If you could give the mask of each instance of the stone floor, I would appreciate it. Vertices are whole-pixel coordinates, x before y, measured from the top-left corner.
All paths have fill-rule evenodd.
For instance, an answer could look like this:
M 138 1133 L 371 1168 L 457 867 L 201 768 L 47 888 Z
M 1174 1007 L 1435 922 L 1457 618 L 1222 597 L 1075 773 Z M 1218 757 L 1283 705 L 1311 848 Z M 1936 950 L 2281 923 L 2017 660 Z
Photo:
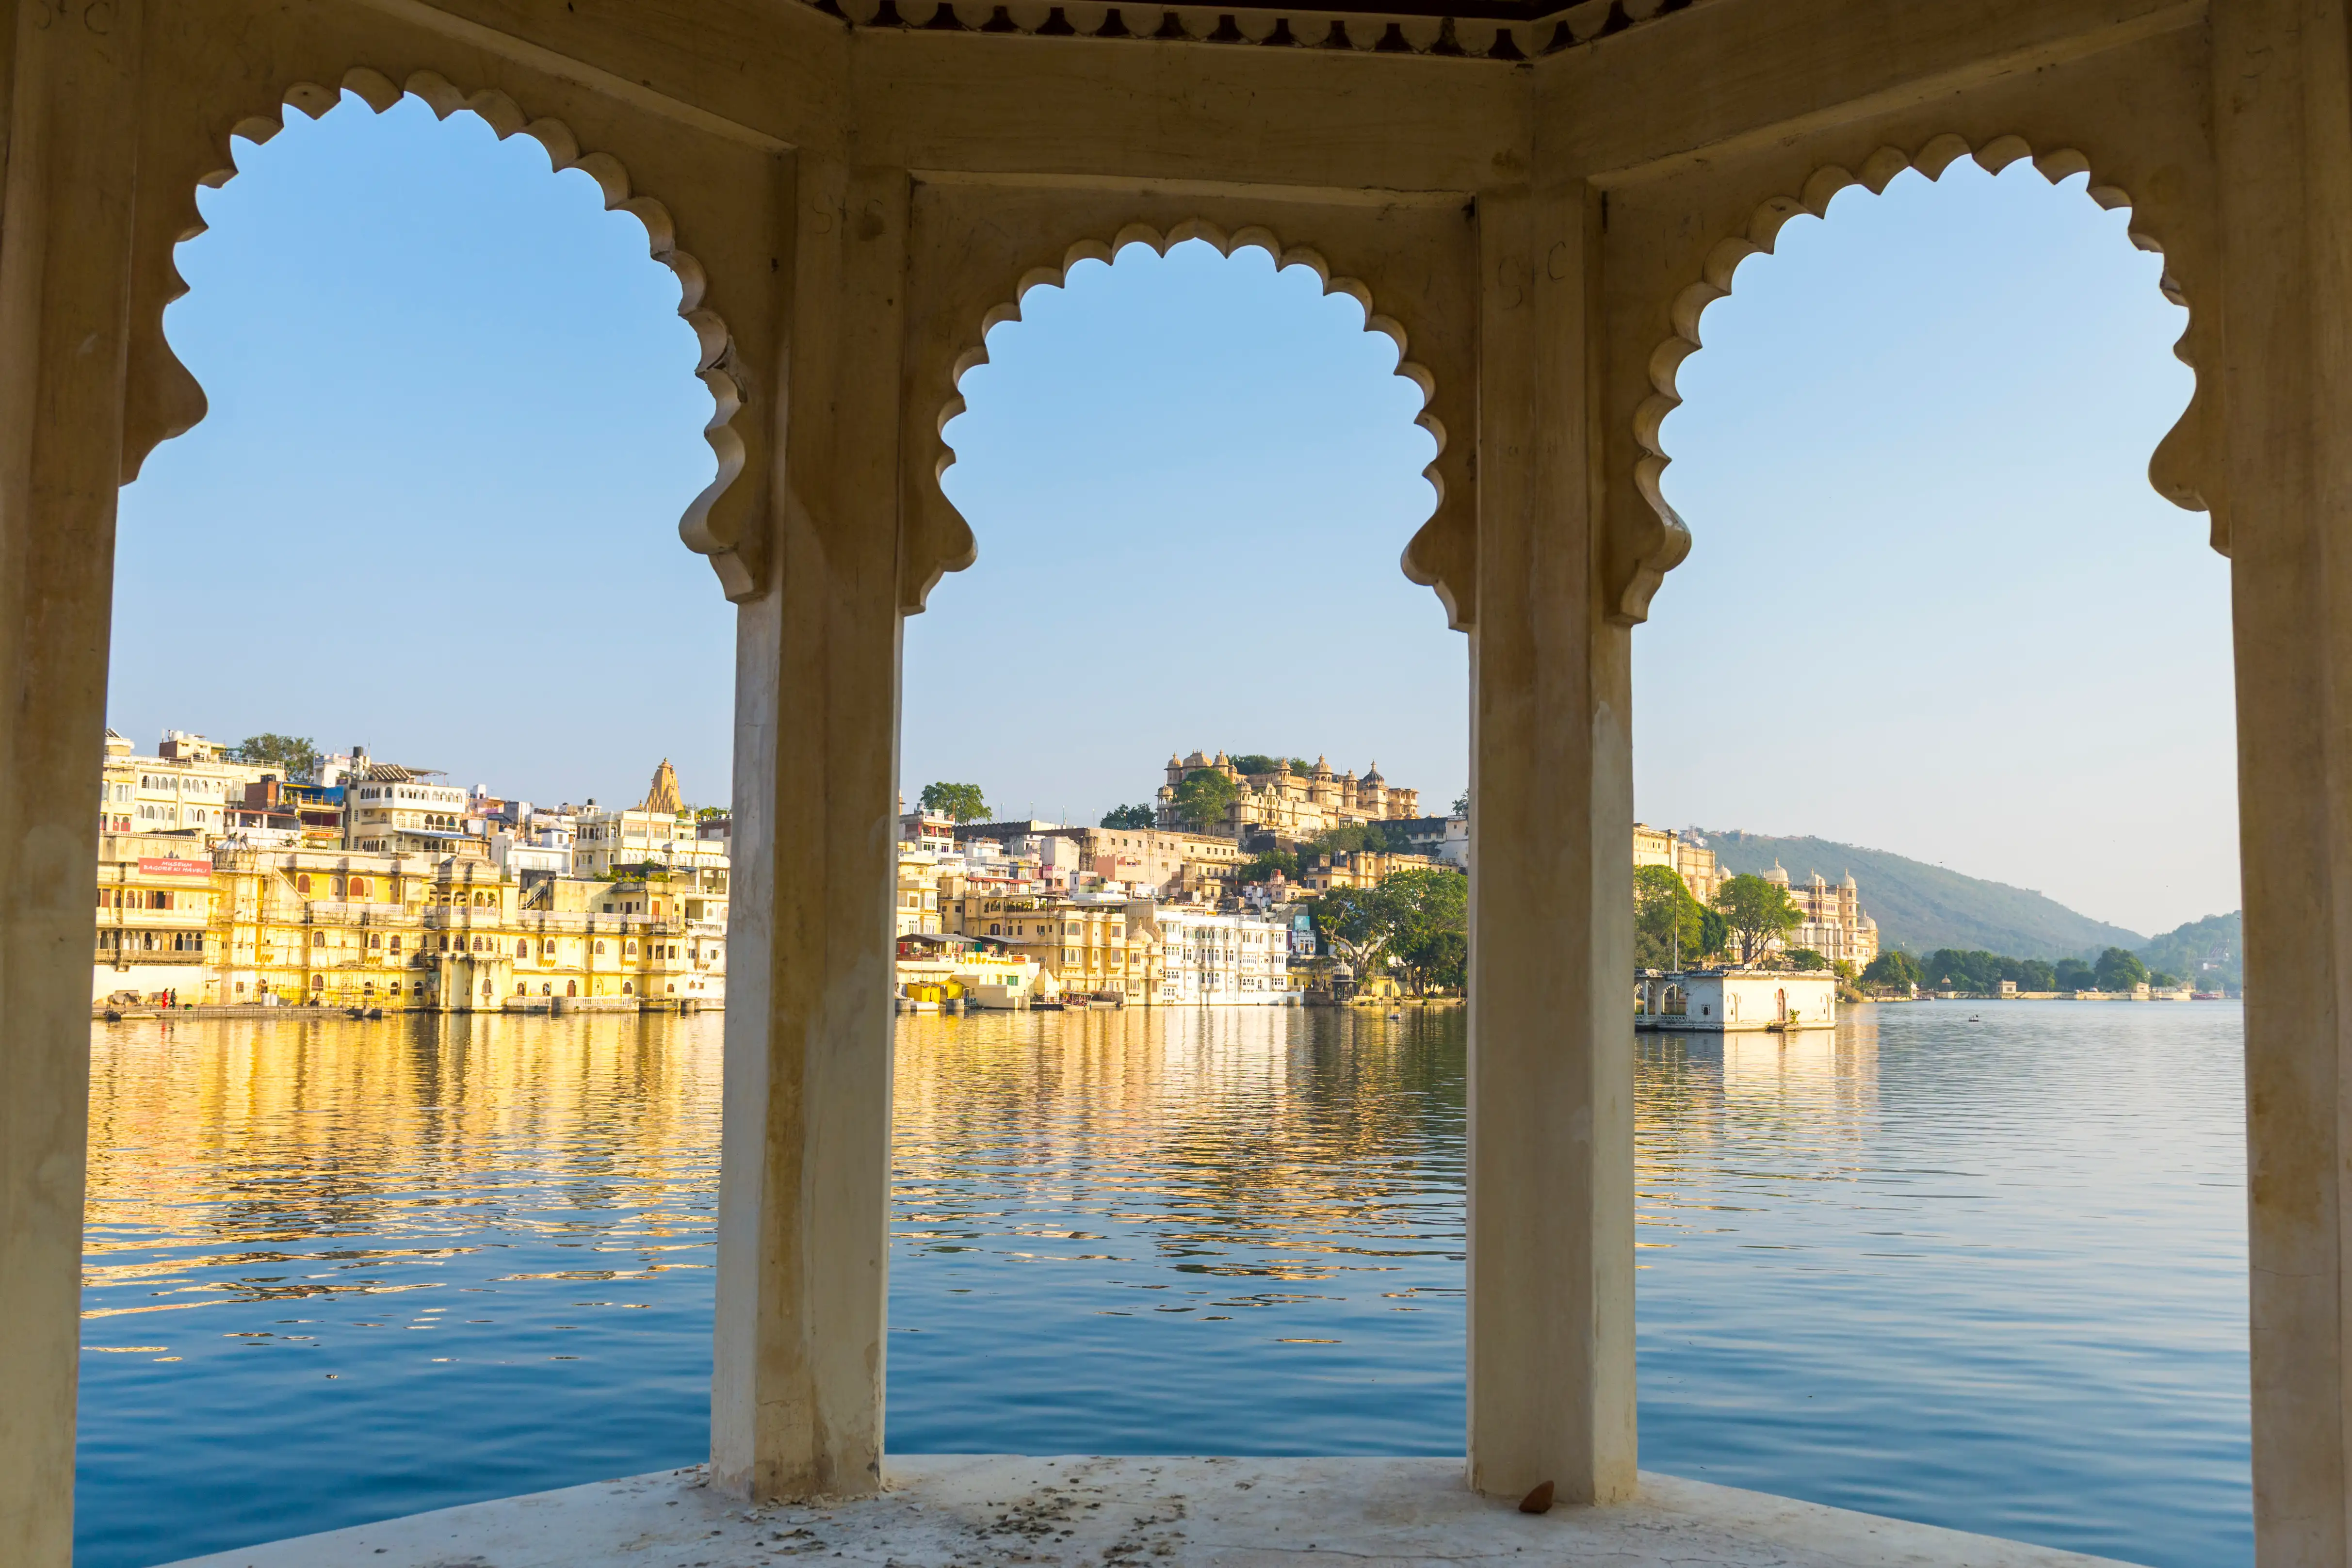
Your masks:
M 1538 1517 L 1470 1494 L 1458 1459 L 1073 1458 L 910 1455 L 891 1460 L 891 1488 L 878 1498 L 831 1505 L 747 1508 L 705 1489 L 700 1469 L 665 1472 L 442 1511 L 194 1559 L 176 1568 L 756 1568 L 801 1557 L 883 1568 L 972 1568 L 983 1564 L 1038 1564 L 1074 1568 L 1290 1568 L 1327 1558 L 1350 1568 L 1473 1563 L 1722 1568 L 2084 1568 L 2111 1562 L 1662 1476 L 1643 1475 L 1641 1500 L 1610 1509 L 1558 1508 Z

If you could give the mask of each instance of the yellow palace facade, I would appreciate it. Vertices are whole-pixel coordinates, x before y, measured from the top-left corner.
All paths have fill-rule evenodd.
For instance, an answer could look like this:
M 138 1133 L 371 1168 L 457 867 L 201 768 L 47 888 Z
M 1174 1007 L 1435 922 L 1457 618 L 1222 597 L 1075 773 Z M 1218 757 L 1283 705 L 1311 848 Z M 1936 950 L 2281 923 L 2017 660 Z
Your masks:
M 614 883 L 550 877 L 521 883 L 484 860 L 223 845 L 207 854 L 189 837 L 110 835 L 101 842 L 92 1001 L 146 1005 L 167 998 L 182 1006 L 331 1006 L 450 1011 L 724 1006 L 726 873 L 705 870 Z

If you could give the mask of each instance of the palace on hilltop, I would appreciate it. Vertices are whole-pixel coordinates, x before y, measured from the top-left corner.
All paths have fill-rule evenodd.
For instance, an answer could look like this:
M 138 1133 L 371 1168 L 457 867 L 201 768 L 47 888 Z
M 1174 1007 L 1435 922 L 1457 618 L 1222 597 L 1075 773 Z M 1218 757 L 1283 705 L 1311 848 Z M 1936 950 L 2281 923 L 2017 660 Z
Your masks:
M 1389 786 L 1374 764 L 1361 776 L 1336 773 L 1321 756 L 1310 770 L 1299 771 L 1289 759 L 1274 758 L 1270 771 L 1244 773 L 1222 749 L 1213 759 L 1196 750 L 1188 758 L 1170 757 L 1165 782 L 1157 792 L 1157 822 L 1163 828 L 1180 827 L 1176 803 L 1177 790 L 1188 777 L 1202 770 L 1218 772 L 1240 787 L 1222 822 L 1205 825 L 1210 831 L 1239 840 L 1255 830 L 1286 842 L 1305 841 L 1330 829 L 1373 822 L 1420 819 L 1418 789 Z
M 1766 952 L 1811 949 L 1833 963 L 1846 960 L 1857 974 L 1878 956 L 1881 942 L 1876 922 L 1860 908 L 1858 883 L 1849 873 L 1834 887 L 1818 872 L 1806 883 L 1795 883 L 1777 860 L 1762 877 L 1785 890 L 1801 915 L 1800 925 L 1767 944 Z M 1730 874 L 1723 869 L 1715 852 L 1696 833 L 1654 828 L 1636 822 L 1633 837 L 1633 865 L 1664 865 L 1675 870 L 1697 902 L 1710 906 Z
M 1834 888 L 1818 871 L 1805 883 L 1795 884 L 1777 861 L 1763 877 L 1788 890 L 1803 920 L 1772 946 L 1783 950 L 1811 949 L 1833 963 L 1843 960 L 1851 964 L 1856 975 L 1879 955 L 1879 934 L 1875 921 L 1860 908 L 1858 884 L 1849 872 Z

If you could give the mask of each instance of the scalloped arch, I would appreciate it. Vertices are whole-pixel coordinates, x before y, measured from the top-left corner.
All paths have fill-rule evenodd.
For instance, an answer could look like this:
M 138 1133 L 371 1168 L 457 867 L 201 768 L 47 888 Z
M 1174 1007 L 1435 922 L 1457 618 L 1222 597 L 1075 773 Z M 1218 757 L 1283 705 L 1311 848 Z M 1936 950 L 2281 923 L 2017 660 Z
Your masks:
M 1663 495 L 1662 478 L 1671 460 L 1660 438 L 1664 420 L 1683 402 L 1676 384 L 1681 365 L 1702 347 L 1700 321 L 1708 306 L 1731 294 L 1735 271 L 1748 256 L 1772 252 L 1781 227 L 1800 214 L 1825 217 L 1832 197 L 1857 184 L 1878 195 L 1905 169 L 1915 169 L 1933 182 L 1965 156 L 1994 174 L 2026 159 L 2053 184 L 2093 171 L 2092 160 L 2071 146 L 2037 155 L 2021 135 L 2000 135 L 1978 145 L 1948 132 L 1927 140 L 1916 153 L 1883 145 L 1853 171 L 1833 164 L 1817 168 L 1795 195 L 1774 195 L 1757 205 L 1744 231 L 1717 242 L 1704 260 L 1701 277 L 1677 292 L 1668 309 L 1672 331 L 1650 354 L 1646 368 L 1651 392 L 1634 412 L 1635 485 L 1658 520 L 1658 537 L 1634 545 L 1615 588 L 1622 619 L 1640 621 L 1662 576 L 1688 554 L 1689 530 Z M 2187 408 L 2150 456 L 2149 479 L 2157 492 L 2184 509 L 2214 513 L 2213 548 L 2227 554 L 2226 526 L 2215 506 L 2201 444 L 2206 392 L 2200 376 Z M 2103 208 L 2137 211 L 2126 192 L 2093 176 L 2086 193 Z M 2168 300 L 2188 309 L 2190 304 L 2168 261 L 2158 286 Z M 2165 245 L 2136 221 L 2126 234 L 2137 247 L 2163 256 Z M 2173 347 L 2176 357 L 2196 372 L 2189 344 L 2198 329 L 2193 318 Z
M 1012 298 L 988 308 L 981 318 L 979 338 L 954 357 L 950 371 L 950 392 L 938 413 L 933 427 L 940 449 L 931 471 L 934 486 L 961 529 L 960 537 L 928 540 L 919 551 L 904 606 L 911 612 L 921 610 L 929 591 L 946 572 L 965 570 L 978 558 L 976 539 L 945 495 L 944 479 L 957 459 L 944 434 L 948 424 L 967 409 L 960 383 L 969 371 L 988 361 L 985 336 L 998 325 L 1021 320 L 1021 302 L 1035 287 L 1065 287 L 1069 267 L 1087 259 L 1109 264 L 1129 245 L 1142 244 L 1163 256 L 1171 246 L 1194 239 L 1208 243 L 1224 256 L 1253 247 L 1267 252 L 1278 270 L 1296 265 L 1313 270 L 1326 295 L 1341 294 L 1354 300 L 1365 313 L 1364 330 L 1386 337 L 1396 346 L 1399 360 L 1392 373 L 1414 384 L 1422 402 L 1413 422 L 1430 434 L 1434 445 L 1422 474 L 1433 491 L 1433 524 L 1444 510 L 1446 486 L 1439 465 L 1449 437 L 1433 408 L 1437 380 L 1428 368 L 1412 359 L 1408 332 L 1398 319 L 1379 310 L 1369 284 L 1334 272 L 1327 259 L 1311 246 L 1286 246 L 1270 228 L 1254 224 L 1229 231 L 1204 219 L 1190 219 L 1163 229 L 1142 222 L 1127 223 L 1108 240 L 1085 237 L 1067 246 L 1057 265 L 1035 267 L 1020 276 Z M 1406 552 L 1406 574 L 1426 584 L 1434 580 L 1413 575 L 1414 549 L 1430 530 L 1426 523 Z
M 572 131 L 561 120 L 530 118 L 507 93 L 492 89 L 467 94 L 432 70 L 415 71 L 401 84 L 367 67 L 352 67 L 334 89 L 306 81 L 287 86 L 276 109 L 238 120 L 213 150 L 219 162 L 197 177 L 196 185 L 219 189 L 237 174 L 230 136 L 263 144 L 283 129 L 288 106 L 316 120 L 340 106 L 347 90 L 380 115 L 410 94 L 424 101 L 439 120 L 464 110 L 479 115 L 501 141 L 520 132 L 541 143 L 555 173 L 573 168 L 589 175 L 602 193 L 605 210 L 627 212 L 646 228 L 650 256 L 675 274 L 682 292 L 678 310 L 698 342 L 695 373 L 713 399 L 714 412 L 703 433 L 716 460 L 716 476 L 686 509 L 678 526 L 683 543 L 709 558 L 730 599 L 742 599 L 757 591 L 760 577 L 754 539 L 722 538 L 713 527 L 713 507 L 745 467 L 746 444 L 731 424 L 748 392 L 726 321 L 706 302 L 707 278 L 702 264 L 677 245 L 673 216 L 662 201 L 634 192 L 627 171 L 613 153 L 583 150 Z M 153 350 L 148 376 L 134 379 L 128 413 L 122 482 L 131 481 L 154 446 L 195 426 L 208 409 L 203 389 L 171 348 L 162 330 L 162 308 L 188 292 L 176 264 L 176 246 L 207 230 L 191 187 L 184 224 L 167 246 L 165 284 L 149 319 L 136 324 L 135 331 L 152 335 Z

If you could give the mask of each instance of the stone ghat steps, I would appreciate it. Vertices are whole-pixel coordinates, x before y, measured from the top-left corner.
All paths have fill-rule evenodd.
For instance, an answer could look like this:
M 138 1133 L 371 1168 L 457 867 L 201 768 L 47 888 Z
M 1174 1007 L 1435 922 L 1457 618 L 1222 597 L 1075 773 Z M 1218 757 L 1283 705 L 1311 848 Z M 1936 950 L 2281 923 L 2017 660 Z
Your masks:
M 905 1456 L 888 1461 L 889 1489 L 878 1497 L 840 1503 L 751 1508 L 709 1490 L 698 1467 L 440 1511 L 190 1560 L 174 1568 L 740 1568 L 795 1562 L 907 1567 L 1007 1563 L 1192 1568 L 1294 1568 L 1322 1560 L 1356 1568 L 1472 1563 L 1665 1568 L 2118 1568 L 2111 1561 L 1647 1473 L 1637 1501 L 1602 1509 L 1560 1506 L 1539 1517 L 1468 1492 L 1458 1458 L 1202 1458 Z

